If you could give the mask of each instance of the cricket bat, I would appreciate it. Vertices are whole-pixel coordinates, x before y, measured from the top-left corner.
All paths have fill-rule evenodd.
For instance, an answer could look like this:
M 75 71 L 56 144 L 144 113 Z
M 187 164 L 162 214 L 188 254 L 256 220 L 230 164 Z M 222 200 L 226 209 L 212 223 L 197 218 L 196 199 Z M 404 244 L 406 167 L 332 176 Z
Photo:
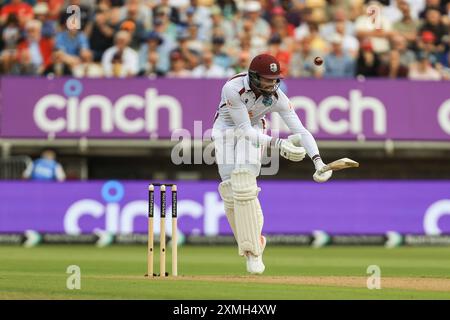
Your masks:
M 348 168 L 357 167 L 359 167 L 359 163 L 351 159 L 347 158 L 341 158 L 326 165 L 321 169 L 319 171 L 320 175 L 321 174 L 330 170 L 336 171 Z

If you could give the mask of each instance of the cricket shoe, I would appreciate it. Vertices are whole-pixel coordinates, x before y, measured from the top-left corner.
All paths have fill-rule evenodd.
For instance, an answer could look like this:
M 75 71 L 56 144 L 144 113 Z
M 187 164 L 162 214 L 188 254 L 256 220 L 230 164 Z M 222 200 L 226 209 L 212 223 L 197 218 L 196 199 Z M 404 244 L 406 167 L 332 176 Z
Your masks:
M 259 256 L 254 256 L 249 251 L 246 255 L 247 261 L 247 265 L 246 263 L 247 268 L 247 272 L 248 272 L 252 274 L 261 274 L 265 271 L 265 266 L 262 260 L 262 254 Z M 266 246 L 266 238 L 263 236 L 261 236 L 262 250 L 263 252 Z

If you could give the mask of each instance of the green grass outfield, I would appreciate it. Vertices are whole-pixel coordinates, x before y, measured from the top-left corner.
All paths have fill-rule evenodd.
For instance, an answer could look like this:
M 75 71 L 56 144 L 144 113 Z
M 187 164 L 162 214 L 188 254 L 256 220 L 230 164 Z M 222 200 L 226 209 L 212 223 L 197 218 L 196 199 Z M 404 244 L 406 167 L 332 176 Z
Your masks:
M 179 271 L 180 277 L 150 280 L 145 278 L 146 268 L 146 246 L 114 246 L 100 249 L 93 246 L 61 245 L 48 245 L 28 249 L 20 247 L 0 246 L 0 299 L 450 299 L 450 248 L 434 247 L 385 249 L 381 247 L 330 247 L 318 249 L 292 246 L 267 246 L 264 257 L 266 272 L 261 276 L 246 275 L 244 258 L 237 256 L 237 248 L 229 246 L 183 246 L 179 248 Z M 69 265 L 78 265 L 81 269 L 81 290 L 70 290 L 66 288 L 66 281 L 69 275 L 65 271 Z M 381 269 L 381 290 L 369 290 L 366 286 L 368 265 L 378 265 Z M 167 253 L 167 269 L 170 273 L 170 249 Z M 154 258 L 158 264 L 159 255 L 157 250 Z

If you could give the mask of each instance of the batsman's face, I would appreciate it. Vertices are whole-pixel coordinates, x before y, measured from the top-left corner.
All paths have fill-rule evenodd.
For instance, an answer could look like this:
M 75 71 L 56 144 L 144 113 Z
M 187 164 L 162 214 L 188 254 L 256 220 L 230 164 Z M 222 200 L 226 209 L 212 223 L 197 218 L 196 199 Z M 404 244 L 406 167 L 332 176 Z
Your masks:
M 260 80 L 260 88 L 265 91 L 272 91 L 276 85 L 277 83 L 277 79 L 269 79 L 261 77 Z

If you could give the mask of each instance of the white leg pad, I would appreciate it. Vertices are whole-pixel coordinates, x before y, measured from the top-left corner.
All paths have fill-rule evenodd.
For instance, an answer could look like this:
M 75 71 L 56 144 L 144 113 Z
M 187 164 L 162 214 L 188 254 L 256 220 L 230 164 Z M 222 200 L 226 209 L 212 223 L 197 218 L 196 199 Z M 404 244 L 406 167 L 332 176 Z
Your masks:
M 259 228 L 260 235 L 262 234 L 262 230 L 264 222 L 264 217 L 263 215 L 261 206 L 258 199 L 257 198 L 258 204 L 258 209 L 257 216 Z
M 256 176 L 247 169 L 235 169 L 232 173 L 231 179 L 234 201 L 234 207 L 237 237 L 239 249 L 239 254 L 251 253 L 255 256 L 260 256 L 262 253 L 261 232 L 263 220 L 260 204 L 257 197 L 258 193 L 258 188 L 256 182 Z
M 227 180 L 222 182 L 219 185 L 219 193 L 224 203 L 224 207 L 226 216 L 235 238 L 238 243 L 237 237 L 234 208 L 233 190 L 232 192 L 231 180 Z

